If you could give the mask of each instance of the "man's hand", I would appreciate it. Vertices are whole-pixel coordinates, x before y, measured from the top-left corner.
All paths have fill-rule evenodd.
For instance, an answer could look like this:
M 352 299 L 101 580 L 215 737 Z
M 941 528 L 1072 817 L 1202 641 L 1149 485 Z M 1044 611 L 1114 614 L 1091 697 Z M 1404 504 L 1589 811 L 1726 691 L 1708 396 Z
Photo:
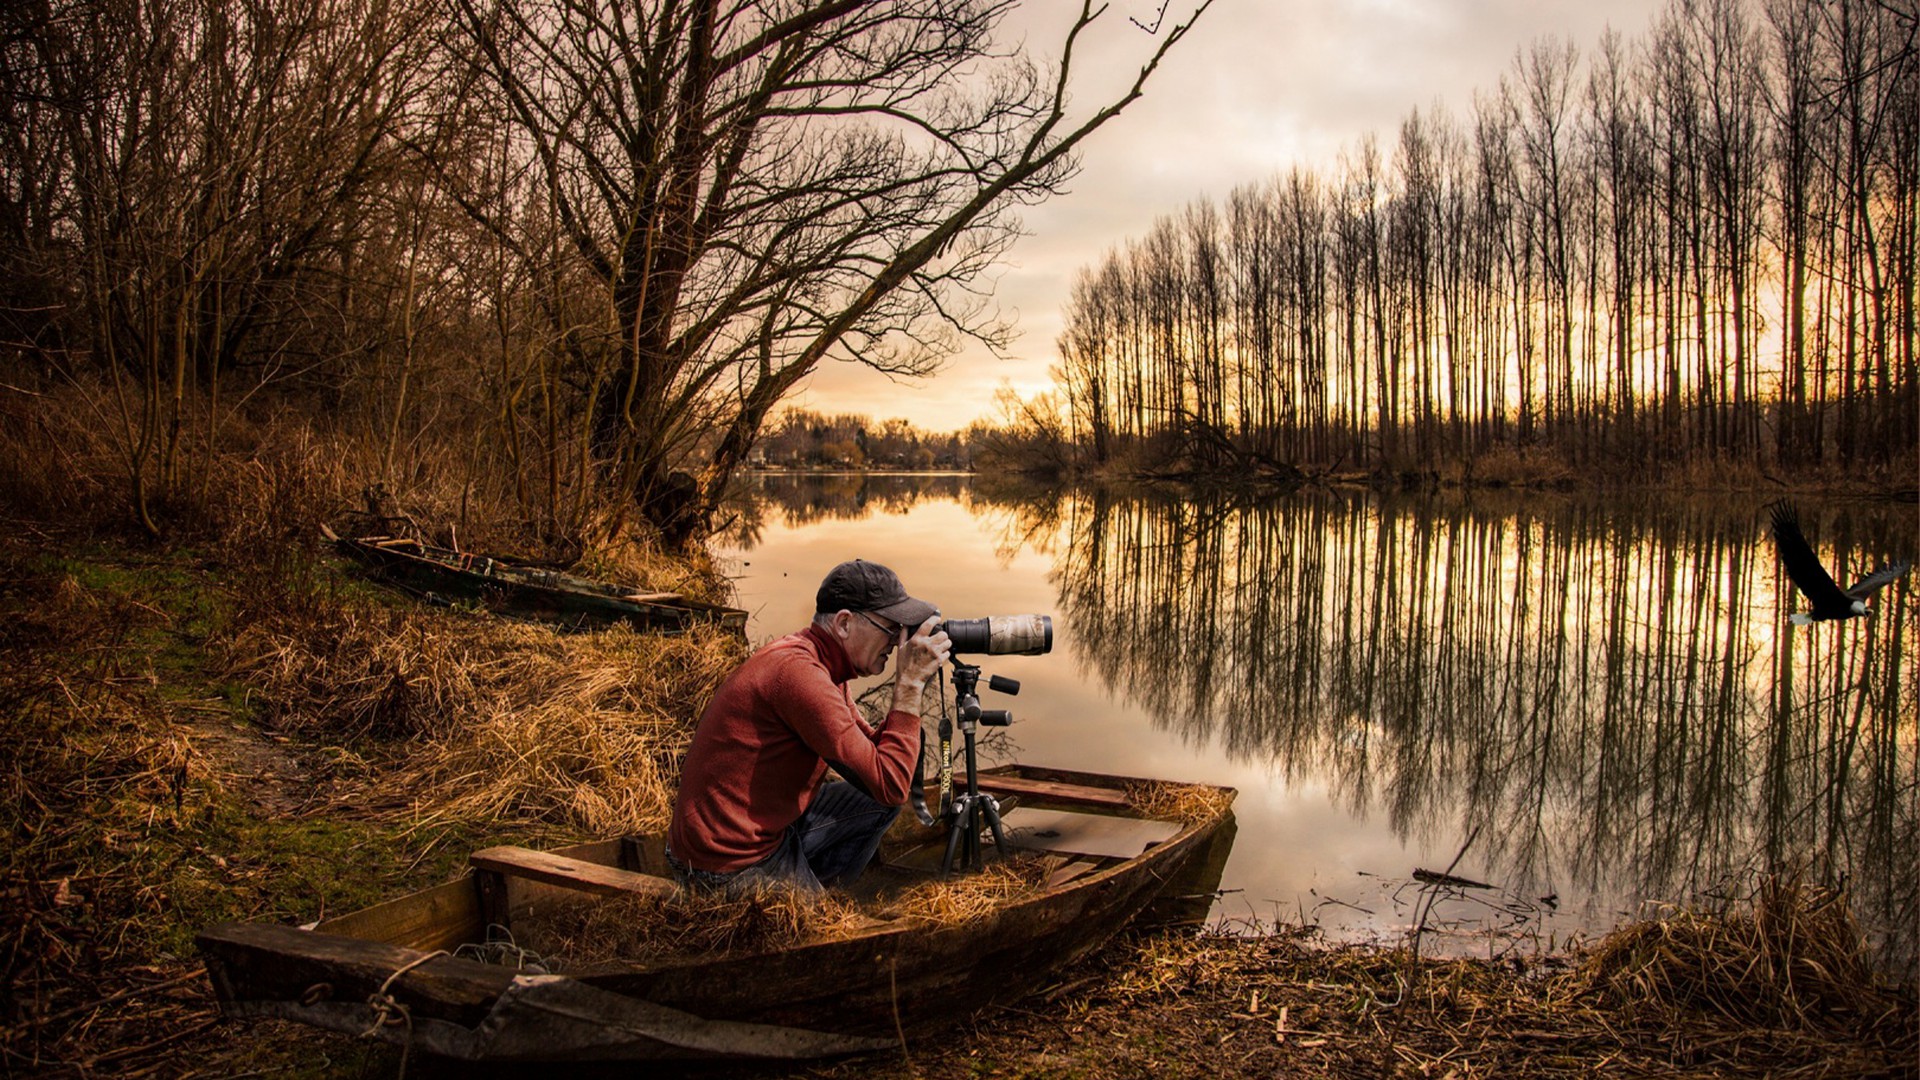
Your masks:
M 893 709 L 919 715 L 922 696 L 926 682 L 949 658 L 952 643 L 944 630 L 934 630 L 940 621 L 939 615 L 928 617 L 918 628 L 908 632 L 908 639 L 896 650 Z

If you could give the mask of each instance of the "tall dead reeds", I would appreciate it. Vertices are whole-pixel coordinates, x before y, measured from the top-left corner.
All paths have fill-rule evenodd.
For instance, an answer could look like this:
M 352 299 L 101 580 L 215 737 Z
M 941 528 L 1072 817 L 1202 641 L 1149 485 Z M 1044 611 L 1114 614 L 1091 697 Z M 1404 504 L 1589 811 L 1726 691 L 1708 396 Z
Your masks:
M 1600 941 L 1573 977 L 1578 996 L 1597 998 L 1611 1008 L 1663 1024 L 1691 1015 L 1729 1024 L 1830 1035 L 1845 1034 L 1881 1024 L 1898 1008 L 1899 997 L 1874 976 L 1863 937 L 1844 893 L 1806 883 L 1795 877 L 1764 877 L 1749 900 L 1717 911 L 1679 911 L 1670 916 L 1631 923 Z
M 1266 934 L 1142 935 L 1123 940 L 1062 979 L 1042 1004 L 1031 1001 L 950 1047 L 917 1048 L 922 1075 L 961 1075 L 976 1061 L 1002 1062 L 1004 1069 L 1096 1078 L 1147 1075 L 1514 1078 L 1641 1076 L 1912 1077 L 1920 1056 L 1913 989 L 1889 987 L 1860 964 L 1859 937 L 1843 895 L 1787 877 L 1762 881 L 1739 902 L 1628 925 L 1581 953 L 1538 957 L 1531 964 L 1411 957 L 1409 950 L 1325 943 L 1310 927 L 1276 928 Z M 889 1075 L 885 1069 L 846 1069 L 842 1076 Z

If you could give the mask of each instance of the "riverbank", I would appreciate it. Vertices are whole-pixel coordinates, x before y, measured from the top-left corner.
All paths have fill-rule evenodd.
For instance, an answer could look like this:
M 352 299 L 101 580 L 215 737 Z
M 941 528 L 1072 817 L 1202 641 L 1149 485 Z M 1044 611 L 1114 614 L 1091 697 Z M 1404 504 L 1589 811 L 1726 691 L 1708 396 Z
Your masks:
M 1396 469 L 1298 468 L 1283 464 L 1256 462 L 1232 469 L 1210 470 L 1165 465 L 1140 467 L 1123 464 L 1074 472 L 1072 482 L 1085 484 L 1168 485 L 1189 489 L 1248 488 L 1271 493 L 1310 487 L 1364 489 L 1381 492 L 1491 491 L 1550 492 L 1659 492 L 1679 495 L 1744 492 L 1766 499 L 1797 493 L 1839 498 L 1884 499 L 1910 503 L 1920 500 L 1909 461 L 1861 472 L 1831 467 L 1771 470 L 1749 462 L 1710 459 L 1680 462 L 1626 472 L 1580 466 L 1543 451 L 1504 451 L 1469 460 L 1439 462 L 1429 466 Z M 1060 477 L 1052 474 L 1033 483 L 1059 483 Z
M 1836 978 L 1820 965 L 1836 958 L 1818 925 L 1828 893 L 1775 887 L 1765 901 L 1743 911 L 1673 918 L 1629 927 L 1580 952 L 1501 962 L 1421 959 L 1409 950 L 1330 945 L 1301 930 L 1251 938 L 1215 935 L 1134 937 L 1117 943 L 1041 995 L 1013 1008 L 975 1017 L 970 1026 L 934 1046 L 910 1047 L 885 1059 L 813 1070 L 811 1075 L 859 1080 L 986 1075 L 1036 1077 L 1546 1077 L 1608 1075 L 1710 1076 L 1781 1075 L 1851 1077 L 1912 1075 L 1920 1053 L 1911 998 Z M 1782 933 L 1802 932 L 1788 950 Z
M 9 789 L 3 923 L 7 970 L 0 1042 L 6 1072 L 56 1075 L 395 1075 L 403 1063 L 392 1049 L 286 1024 L 220 1020 L 190 942 L 197 928 L 232 919 L 301 923 L 459 875 L 467 852 L 496 842 L 534 845 L 661 827 L 674 760 L 699 701 L 741 654 L 742 642 L 718 634 L 662 639 L 620 632 L 571 637 L 483 616 L 429 609 L 365 584 L 321 551 L 298 543 L 259 558 L 232 546 L 159 547 L 13 521 L 0 545 L 0 686 Z M 1137 937 L 1115 943 L 1035 997 L 900 1053 L 805 1070 L 828 1077 L 978 1076 L 1564 1075 L 1600 1067 L 1720 1075 L 1805 1070 L 1807 1075 L 1897 1075 L 1915 1059 L 1913 998 L 1864 976 L 1842 898 L 1798 889 L 1759 906 L 1632 927 L 1589 953 L 1490 964 L 1323 943 L 1305 933 Z

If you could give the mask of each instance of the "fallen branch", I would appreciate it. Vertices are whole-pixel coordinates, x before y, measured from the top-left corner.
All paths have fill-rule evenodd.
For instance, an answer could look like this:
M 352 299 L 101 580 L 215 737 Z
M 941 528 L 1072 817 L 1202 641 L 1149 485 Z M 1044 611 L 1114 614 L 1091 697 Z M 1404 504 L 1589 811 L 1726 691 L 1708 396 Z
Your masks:
M 1492 889 L 1493 885 L 1458 876 L 1448 872 L 1438 872 L 1416 867 L 1412 874 L 1413 879 L 1424 884 L 1465 888 Z

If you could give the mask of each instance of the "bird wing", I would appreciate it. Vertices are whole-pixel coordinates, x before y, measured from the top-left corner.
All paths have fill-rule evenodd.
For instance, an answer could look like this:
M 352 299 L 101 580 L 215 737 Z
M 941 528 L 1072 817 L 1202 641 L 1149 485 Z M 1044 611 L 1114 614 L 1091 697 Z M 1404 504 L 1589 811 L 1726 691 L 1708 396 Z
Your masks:
M 1854 599 L 1863 601 L 1876 591 L 1908 572 L 1910 568 L 1909 563 L 1900 563 L 1884 567 L 1867 576 L 1846 590 L 1846 594 Z
M 1789 577 L 1800 591 L 1819 609 L 1837 604 L 1844 607 L 1850 603 L 1850 598 L 1842 591 L 1815 554 L 1800 529 L 1797 510 L 1791 503 L 1775 503 L 1771 509 L 1772 531 L 1779 555 Z

